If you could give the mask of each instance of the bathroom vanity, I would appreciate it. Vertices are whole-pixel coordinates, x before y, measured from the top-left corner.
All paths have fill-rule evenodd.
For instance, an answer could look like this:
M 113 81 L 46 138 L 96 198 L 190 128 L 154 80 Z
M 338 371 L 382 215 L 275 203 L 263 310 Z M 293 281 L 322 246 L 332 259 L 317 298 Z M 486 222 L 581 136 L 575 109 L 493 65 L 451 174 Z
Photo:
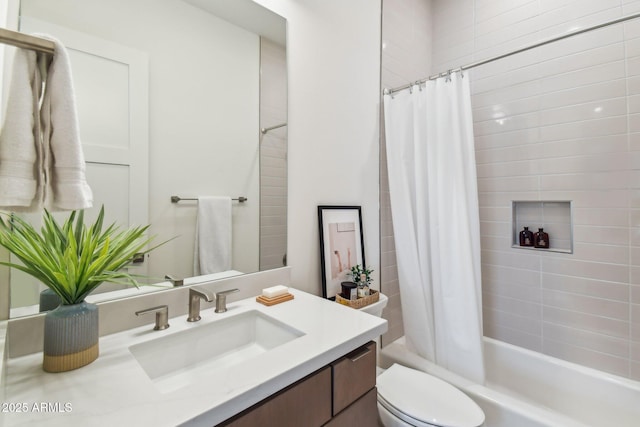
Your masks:
M 0 419 L 5 426 L 24 425 L 70 426 L 134 424 L 138 425 L 173 426 L 317 425 L 342 426 L 353 425 L 353 420 L 368 416 L 377 417 L 375 406 L 375 344 L 370 342 L 387 330 L 386 320 L 292 289 L 294 300 L 268 307 L 257 303 L 254 297 L 230 303 L 226 313 L 214 314 L 213 309 L 202 310 L 202 321 L 189 323 L 183 315 L 169 319 L 170 329 L 154 332 L 151 324 L 101 337 L 99 360 L 78 370 L 56 374 L 42 372 L 42 353 L 36 353 L 6 360 L 6 377 L 3 385 L 5 410 Z

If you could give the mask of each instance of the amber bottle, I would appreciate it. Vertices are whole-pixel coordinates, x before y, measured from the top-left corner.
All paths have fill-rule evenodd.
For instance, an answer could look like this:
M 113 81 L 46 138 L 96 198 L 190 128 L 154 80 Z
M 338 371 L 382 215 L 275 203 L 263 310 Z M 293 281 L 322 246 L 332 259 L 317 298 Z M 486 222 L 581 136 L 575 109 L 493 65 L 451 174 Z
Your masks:
M 539 228 L 534 237 L 534 247 L 539 248 L 549 248 L 549 237 L 548 233 L 544 232 L 543 228 Z

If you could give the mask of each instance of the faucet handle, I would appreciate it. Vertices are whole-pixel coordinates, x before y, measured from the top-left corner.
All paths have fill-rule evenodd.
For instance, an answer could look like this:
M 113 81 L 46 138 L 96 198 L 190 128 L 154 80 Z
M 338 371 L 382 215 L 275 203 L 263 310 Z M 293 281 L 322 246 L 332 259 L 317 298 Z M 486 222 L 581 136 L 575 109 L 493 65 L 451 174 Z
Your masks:
M 226 296 L 229 294 L 234 293 L 239 291 L 240 290 L 236 288 L 234 289 L 226 290 L 218 292 L 215 294 L 216 300 L 216 306 L 215 313 L 222 313 L 227 311 L 226 304 Z
M 183 286 L 184 284 L 184 279 L 177 279 L 172 276 L 167 274 L 166 276 L 165 274 L 165 279 L 171 281 L 174 287 Z
M 155 313 L 155 323 L 154 330 L 163 330 L 169 328 L 168 317 L 168 305 L 162 305 L 160 306 L 154 307 L 142 310 L 135 312 L 136 316 L 144 315 L 151 313 Z

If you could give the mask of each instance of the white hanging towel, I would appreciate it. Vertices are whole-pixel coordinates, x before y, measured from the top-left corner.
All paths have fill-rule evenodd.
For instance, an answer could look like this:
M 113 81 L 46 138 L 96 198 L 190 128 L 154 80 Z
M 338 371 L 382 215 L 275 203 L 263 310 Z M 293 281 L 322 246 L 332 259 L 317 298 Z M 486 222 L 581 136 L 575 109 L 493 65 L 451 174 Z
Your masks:
M 39 101 L 41 95 L 42 83 L 41 75 L 37 68 L 37 57 L 34 51 L 18 49 L 14 57 L 13 68 L 5 119 L 0 138 L 0 206 L 15 211 L 34 211 L 41 207 L 43 178 L 42 173 L 42 152 L 40 140 Z
M 66 49 L 62 43 L 51 36 L 39 34 L 39 36 L 53 41 L 55 45 L 55 52 L 47 73 L 45 89 L 40 114 L 42 126 L 44 159 L 44 166 L 47 177 L 47 185 L 45 189 L 45 206 L 53 210 L 71 210 L 88 208 L 92 206 L 93 198 L 92 192 L 86 180 L 85 171 L 85 161 L 80 138 L 72 76 L 70 63 Z
M 196 225 L 194 265 L 194 276 L 202 275 L 231 270 L 232 223 L 232 202 L 230 197 L 202 196 L 198 198 L 198 207 Z

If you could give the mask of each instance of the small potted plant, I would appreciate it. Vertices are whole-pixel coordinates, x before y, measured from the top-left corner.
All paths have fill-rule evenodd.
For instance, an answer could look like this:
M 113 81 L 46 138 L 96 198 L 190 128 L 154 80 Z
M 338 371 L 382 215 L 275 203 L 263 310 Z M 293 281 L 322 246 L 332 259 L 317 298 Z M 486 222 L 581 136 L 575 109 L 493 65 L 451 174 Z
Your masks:
M 123 269 L 130 264 L 135 254 L 146 253 L 156 248 L 146 249 L 152 239 L 146 236 L 148 226 L 138 226 L 123 230 L 113 224 L 103 230 L 104 212 L 103 206 L 95 222 L 88 227 L 84 222 L 84 211 L 73 211 L 61 226 L 48 211 L 44 211 L 43 224 L 39 232 L 28 222 L 15 215 L 9 215 L 5 218 L 0 217 L 0 245 L 4 247 L 23 263 L 0 262 L 0 264 L 21 270 L 39 280 L 60 298 L 61 305 L 46 314 L 45 321 L 43 370 L 50 372 L 61 372 L 78 368 L 94 361 L 98 356 L 98 307 L 84 301 L 87 296 L 104 281 L 139 286 L 135 277 Z
M 358 264 L 351 267 L 351 271 L 350 274 L 352 277 L 353 282 L 357 284 L 358 290 L 358 297 L 361 298 L 369 295 L 370 291 L 370 285 L 373 280 L 371 276 L 373 270 L 361 266 Z

